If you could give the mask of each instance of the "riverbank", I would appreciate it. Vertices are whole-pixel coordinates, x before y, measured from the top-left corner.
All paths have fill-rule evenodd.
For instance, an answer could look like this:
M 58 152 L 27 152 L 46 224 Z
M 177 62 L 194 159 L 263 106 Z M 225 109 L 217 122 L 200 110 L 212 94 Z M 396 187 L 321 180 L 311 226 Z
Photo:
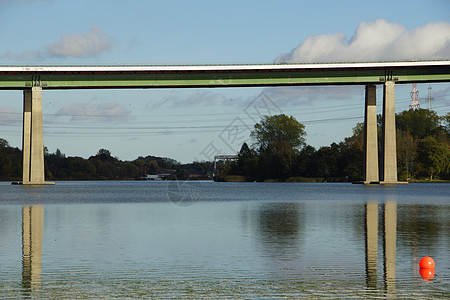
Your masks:
M 275 183 L 280 182 L 293 183 L 304 182 L 308 182 L 313 183 L 320 182 L 327 183 L 325 182 L 347 183 L 352 181 L 347 180 L 344 178 L 331 178 L 326 179 L 319 177 L 315 178 L 299 177 L 290 177 L 285 180 L 279 179 L 266 179 L 262 181 L 257 182 L 271 182 Z M 245 176 L 237 175 L 226 175 L 228 176 L 218 177 L 214 178 L 214 181 L 219 182 L 250 182 L 252 181 L 246 180 Z M 411 179 L 407 182 L 412 183 L 450 183 L 450 180 L 432 179 L 434 180 L 424 179 Z

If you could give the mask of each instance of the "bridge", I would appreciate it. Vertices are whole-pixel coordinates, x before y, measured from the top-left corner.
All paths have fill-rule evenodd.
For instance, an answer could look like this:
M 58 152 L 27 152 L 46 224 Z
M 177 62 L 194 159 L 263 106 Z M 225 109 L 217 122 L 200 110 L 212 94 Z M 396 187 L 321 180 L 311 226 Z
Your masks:
M 394 89 L 396 84 L 450 81 L 450 60 L 438 61 L 387 62 L 359 63 L 301 64 L 231 65 L 165 66 L 146 66 L 116 65 L 94 66 L 0 66 L 0 90 L 23 90 L 23 172 L 22 185 L 41 185 L 46 184 L 44 173 L 42 102 L 42 90 L 49 89 L 126 89 L 242 87 L 344 85 L 365 85 L 365 145 L 364 183 L 374 183 L 397 184 L 397 169 Z M 376 85 L 383 85 L 383 160 L 381 173 L 378 168 L 378 151 L 376 109 Z

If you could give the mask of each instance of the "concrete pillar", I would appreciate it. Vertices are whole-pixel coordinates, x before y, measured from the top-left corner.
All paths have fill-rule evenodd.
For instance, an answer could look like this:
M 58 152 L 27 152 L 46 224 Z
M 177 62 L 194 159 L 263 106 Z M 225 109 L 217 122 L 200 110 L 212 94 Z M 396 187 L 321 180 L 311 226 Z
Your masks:
M 394 91 L 395 83 L 392 81 L 386 81 L 384 85 L 383 110 L 383 178 L 381 183 L 388 184 L 397 184 L 397 162 L 396 137 L 395 114 L 395 95 Z
M 31 149 L 30 145 L 31 141 L 31 105 L 32 93 L 31 89 L 29 90 L 24 90 L 23 93 L 23 134 L 22 139 L 23 161 L 23 179 L 22 183 L 25 184 L 30 182 L 30 157 Z
M 364 133 L 364 161 L 365 159 L 364 168 L 364 184 L 379 183 L 378 151 L 377 121 L 376 102 L 376 85 L 366 85 L 365 94 L 365 110 Z
M 42 105 L 42 87 L 33 87 L 30 89 L 24 90 L 23 94 L 24 98 L 23 111 L 23 177 L 22 184 L 45 184 L 44 169 L 44 155 L 43 132 Z

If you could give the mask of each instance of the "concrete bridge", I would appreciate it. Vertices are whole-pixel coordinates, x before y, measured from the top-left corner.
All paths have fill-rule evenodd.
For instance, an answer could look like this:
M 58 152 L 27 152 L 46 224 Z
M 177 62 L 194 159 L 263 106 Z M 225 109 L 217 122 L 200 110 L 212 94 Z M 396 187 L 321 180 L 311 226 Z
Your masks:
M 123 89 L 233 87 L 296 86 L 341 85 L 365 85 L 365 150 L 364 183 L 376 183 L 397 184 L 397 168 L 394 89 L 396 84 L 431 82 L 450 82 L 450 61 L 440 61 L 388 62 L 363 63 L 299 64 L 239 65 L 167 66 L 129 66 L 121 65 L 99 66 L 0 66 L 0 89 L 23 90 L 23 185 L 45 185 L 44 168 L 42 105 L 42 89 Z M 376 85 L 383 86 L 383 166 L 380 173 L 378 167 L 378 151 L 376 109 Z

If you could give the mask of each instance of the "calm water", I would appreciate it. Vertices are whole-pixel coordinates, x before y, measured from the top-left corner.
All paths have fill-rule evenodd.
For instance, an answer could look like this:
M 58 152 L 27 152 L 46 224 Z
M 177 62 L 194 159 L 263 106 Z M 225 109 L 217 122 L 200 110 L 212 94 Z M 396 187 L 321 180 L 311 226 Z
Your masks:
M 55 186 L 33 187 L 13 186 L 3 181 L 0 185 L 0 298 L 208 298 L 227 297 L 231 299 L 242 298 L 450 298 L 450 184 L 413 184 L 390 187 L 343 184 L 291 184 L 183 182 L 58 182 Z M 418 268 L 418 260 L 427 254 L 436 260 L 434 275 L 422 276 Z

